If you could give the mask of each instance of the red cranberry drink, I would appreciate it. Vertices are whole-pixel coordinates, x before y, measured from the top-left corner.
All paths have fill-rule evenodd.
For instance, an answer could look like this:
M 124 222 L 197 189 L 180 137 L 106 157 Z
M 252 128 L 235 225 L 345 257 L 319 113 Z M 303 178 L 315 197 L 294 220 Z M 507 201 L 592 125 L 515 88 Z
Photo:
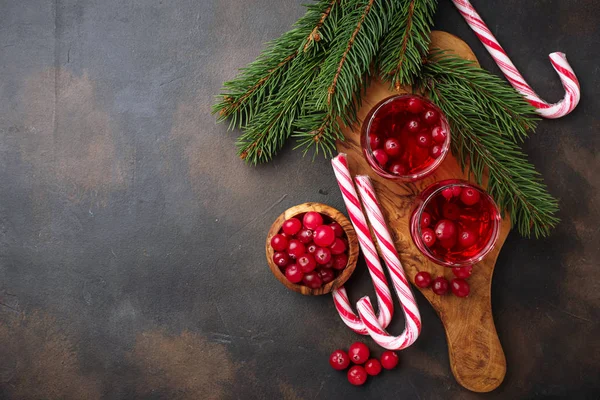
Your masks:
M 431 173 L 440 165 L 448 151 L 450 144 L 450 130 L 446 119 L 438 107 L 426 99 L 418 96 L 410 95 L 400 95 L 391 97 L 382 101 L 371 110 L 363 125 L 361 140 L 361 145 L 367 161 L 376 173 L 386 178 L 407 181 L 414 181 L 423 178 Z
M 492 249 L 498 237 L 500 224 L 500 213 L 498 207 L 490 196 L 481 189 L 464 181 L 458 180 L 446 180 L 432 185 L 423 191 L 420 197 L 421 202 L 413 213 L 411 221 L 411 235 L 414 242 L 421 252 L 435 263 L 450 267 L 460 267 L 478 262 Z

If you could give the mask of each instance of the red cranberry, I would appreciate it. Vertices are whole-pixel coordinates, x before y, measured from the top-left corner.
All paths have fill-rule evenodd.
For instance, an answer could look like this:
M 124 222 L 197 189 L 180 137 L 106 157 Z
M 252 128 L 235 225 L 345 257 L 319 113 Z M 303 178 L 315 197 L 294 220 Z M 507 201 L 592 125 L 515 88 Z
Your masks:
M 301 242 L 305 244 L 312 242 L 313 238 L 313 232 L 312 230 L 303 228 L 299 232 L 297 236 L 297 239 Z
M 437 145 L 435 145 L 431 147 L 430 151 L 430 155 L 431 157 L 436 159 L 440 157 L 441 156 L 443 151 L 441 146 Z
M 317 212 L 315 212 L 311 211 L 306 213 L 303 218 L 303 224 L 306 229 L 314 230 L 318 227 L 323 224 L 323 219 L 321 215 Z
M 341 237 L 344 235 L 344 231 L 340 224 L 336 222 L 334 222 L 330 224 L 330 225 L 334 231 L 336 237 Z
M 458 278 L 465 279 L 471 276 L 473 267 L 474 266 L 470 265 L 469 266 L 453 268 L 452 269 L 453 274 Z
M 396 156 L 400 153 L 401 149 L 400 143 L 398 139 L 394 138 L 389 138 L 391 139 L 386 140 L 384 147 L 386 153 L 390 156 Z
M 381 144 L 381 140 L 379 136 L 376 135 L 371 133 L 368 137 L 369 139 L 369 143 L 372 150 L 378 149 L 379 148 Z
M 432 247 L 436 240 L 436 235 L 434 231 L 430 228 L 424 228 L 426 229 L 422 229 L 421 236 L 423 241 L 426 246 L 430 248 Z
M 330 249 L 322 247 L 320 247 L 316 250 L 315 255 L 315 259 L 317 263 L 322 265 L 326 264 L 331 260 L 332 256 Z
M 283 267 L 287 265 L 289 261 L 289 257 L 286 253 L 282 252 L 275 252 L 273 256 L 273 259 L 274 263 L 280 267 Z
M 389 370 L 394 368 L 398 365 L 399 361 L 398 355 L 395 352 L 391 351 L 386 351 L 382 354 L 381 359 L 381 361 L 382 367 Z
M 317 265 L 314 257 L 310 254 L 304 254 L 304 255 L 300 257 L 297 259 L 297 263 L 300 267 L 303 272 L 307 273 L 313 271 L 316 267 Z
M 294 259 L 296 259 L 301 256 L 305 253 L 305 247 L 299 240 L 293 239 L 289 241 L 289 242 L 287 251 L 289 256 Z
M 349 355 L 352 362 L 356 364 L 362 364 L 366 362 L 369 357 L 370 353 L 369 349 L 364 343 L 360 342 L 355 342 L 350 346 L 349 351 Z
M 398 163 L 396 163 L 391 166 L 390 171 L 395 175 L 401 176 L 406 174 L 406 169 L 403 164 Z
M 317 289 L 321 287 L 322 285 L 322 281 L 321 279 L 316 272 L 313 271 L 305 274 L 302 281 L 305 285 L 312 289 Z
M 329 269 L 333 268 L 334 261 L 334 257 L 332 256 L 329 262 L 323 265 L 321 265 L 321 268 L 329 268 Z
M 410 113 L 416 114 L 420 113 L 423 109 L 423 103 L 421 99 L 414 97 L 408 100 L 407 104 L 407 108 Z
M 444 203 L 442 207 L 442 214 L 444 218 L 454 221 L 458 220 L 460 217 L 461 210 L 460 209 L 456 203 Z
M 420 288 L 426 288 L 430 286 L 432 281 L 431 276 L 428 272 L 424 271 L 420 271 L 422 272 L 417 273 L 415 277 L 415 284 Z
M 452 195 L 455 197 L 457 197 L 461 195 L 462 189 L 460 186 L 452 186 Z
M 284 232 L 288 235 L 292 236 L 298 233 L 302 227 L 302 224 L 300 220 L 296 218 L 290 218 L 283 223 L 282 228 Z
M 458 244 L 463 248 L 467 248 L 473 245 L 477 242 L 478 238 L 478 236 L 476 232 L 467 229 L 463 229 L 459 231 L 458 240 Z
M 331 245 L 334 241 L 336 237 L 335 238 L 335 233 L 332 227 L 328 225 L 321 225 L 315 229 L 314 233 L 313 238 L 314 243 L 322 247 L 327 247 Z
M 423 121 L 424 119 L 425 123 L 431 126 L 435 124 L 439 119 L 439 114 L 437 111 L 433 110 L 429 110 L 425 112 L 423 116 Z
M 282 251 L 286 250 L 288 246 L 288 242 L 287 238 L 280 234 L 277 234 L 272 237 L 270 244 L 271 242 L 271 247 L 276 251 Z
M 478 203 L 480 198 L 480 194 L 479 191 L 473 188 L 467 187 L 468 188 L 464 188 L 464 189 L 460 195 L 460 201 L 467 206 L 472 206 Z
M 447 293 L 449 286 L 448 280 L 446 278 L 442 277 L 437 277 L 437 278 L 433 280 L 432 290 L 435 294 L 439 295 L 443 295 Z
M 306 247 L 306 252 L 310 254 L 314 254 L 316 251 L 318 247 L 316 244 L 312 243 Z
M 431 223 L 431 218 L 430 214 L 426 212 L 422 212 L 421 216 L 421 220 L 420 223 L 422 228 L 424 228 L 429 227 L 429 226 Z
M 414 119 L 409 121 L 408 120 L 407 127 L 408 131 L 412 133 L 416 133 L 420 130 L 421 126 L 420 122 L 418 120 Z
M 446 188 L 441 191 L 442 195 L 446 200 L 450 200 L 453 196 L 452 192 L 452 188 Z
M 343 254 L 346 250 L 346 245 L 345 241 L 339 238 L 336 238 L 333 243 L 330 247 L 330 250 L 333 255 Z
M 451 281 L 451 289 L 453 294 L 458 297 L 466 297 L 469 295 L 470 291 L 470 286 L 464 279 L 456 278 Z
M 381 363 L 376 359 L 369 359 L 365 364 L 364 368 L 365 368 L 366 373 L 369 375 L 374 376 L 378 375 L 381 371 L 382 370 Z
M 387 154 L 384 150 L 380 149 L 378 149 L 373 151 L 373 155 L 374 157 L 381 166 L 385 166 L 388 162 L 389 158 Z
M 447 137 L 447 133 L 442 127 L 438 126 L 437 126 L 432 129 L 431 134 L 432 132 L 432 138 L 435 142 L 440 143 L 444 143 Z
M 431 146 L 431 136 L 427 133 L 419 133 L 421 134 L 417 135 L 417 144 L 421 147 L 427 147 Z
M 356 366 L 351 367 L 348 372 L 347 375 L 348 380 L 352 385 L 359 386 L 363 385 L 366 382 L 367 378 L 367 373 L 363 367 L 358 365 L 354 365 Z
M 321 268 L 318 270 L 318 274 L 324 284 L 326 284 L 334 280 L 335 278 L 335 274 L 333 270 L 329 268 Z
M 345 351 L 338 349 L 333 352 L 330 356 L 329 361 L 330 365 L 336 370 L 343 370 L 348 367 L 350 363 L 350 359 L 348 355 Z
M 446 219 L 442 219 L 436 224 L 435 229 L 435 235 L 437 239 L 444 240 L 450 239 L 456 236 L 457 232 L 456 224 L 452 221 Z
M 337 270 L 342 270 L 347 266 L 348 260 L 348 256 L 345 254 L 338 254 L 340 255 L 335 255 L 333 258 L 333 268 Z
M 298 283 L 302 281 L 304 274 L 301 269 L 297 264 L 295 264 L 288 266 L 285 270 L 285 275 L 288 280 L 293 283 Z

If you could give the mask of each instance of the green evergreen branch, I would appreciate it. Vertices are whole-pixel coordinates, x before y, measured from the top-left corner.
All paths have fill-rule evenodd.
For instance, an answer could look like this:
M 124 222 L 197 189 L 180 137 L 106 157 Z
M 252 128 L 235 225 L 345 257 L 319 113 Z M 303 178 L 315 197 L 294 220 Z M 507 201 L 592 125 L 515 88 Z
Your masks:
M 402 2 L 393 18 L 397 22 L 393 24 L 384 38 L 379 56 L 380 74 L 383 80 L 391 82 L 397 90 L 403 85 L 410 85 L 421 69 L 423 59 L 427 56 L 430 39 L 430 33 L 433 22 L 433 16 L 437 7 L 437 0 L 410 0 Z
M 546 236 L 559 221 L 555 215 L 558 210 L 558 202 L 548 192 L 539 174 L 516 142 L 526 136 L 526 127 L 534 128 L 536 119 L 533 115 L 533 108 L 513 89 L 486 71 L 468 64 L 465 60 L 437 52 L 424 65 L 419 85 L 427 92 L 432 101 L 438 105 L 447 116 L 451 126 L 452 148 L 463 170 L 468 169 L 481 185 L 486 171 L 489 177 L 487 190 L 496 201 L 501 209 L 508 211 L 512 222 L 523 236 Z

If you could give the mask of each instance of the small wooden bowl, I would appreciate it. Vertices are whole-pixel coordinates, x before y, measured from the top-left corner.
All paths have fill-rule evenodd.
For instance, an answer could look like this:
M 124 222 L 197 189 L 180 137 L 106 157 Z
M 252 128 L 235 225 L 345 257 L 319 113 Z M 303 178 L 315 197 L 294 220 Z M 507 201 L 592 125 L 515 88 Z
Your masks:
M 320 295 L 329 293 L 333 290 L 340 287 L 347 281 L 354 271 L 356 266 L 359 250 L 358 242 L 355 230 L 348 219 L 339 211 L 329 206 L 319 203 L 305 203 L 290 208 L 281 214 L 275 221 L 270 228 L 266 241 L 266 255 L 268 264 L 272 272 L 279 281 L 289 289 L 300 293 L 304 295 Z M 272 237 L 280 232 L 282 226 L 285 220 L 310 211 L 314 211 L 325 215 L 340 224 L 344 231 L 348 242 L 348 263 L 346 267 L 338 277 L 331 282 L 317 289 L 312 289 L 303 285 L 291 283 L 280 270 L 273 260 L 274 251 L 270 244 Z

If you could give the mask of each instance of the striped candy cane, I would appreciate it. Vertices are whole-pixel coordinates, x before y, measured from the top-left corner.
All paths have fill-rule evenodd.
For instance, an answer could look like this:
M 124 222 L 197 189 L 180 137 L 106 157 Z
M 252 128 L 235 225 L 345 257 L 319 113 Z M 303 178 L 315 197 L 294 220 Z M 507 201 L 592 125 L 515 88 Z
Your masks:
M 551 119 L 563 117 L 575 109 L 580 100 L 580 84 L 564 53 L 554 52 L 549 55 L 552 65 L 558 74 L 566 92 L 564 98 L 555 104 L 550 104 L 540 98 L 527 83 L 507 55 L 505 51 L 468 0 L 452 0 L 458 10 L 486 48 L 512 86 L 523 95 L 530 104 L 534 106 L 542 117 Z
M 405 330 L 398 336 L 390 336 L 379 323 L 376 317 L 369 297 L 362 297 L 357 304 L 358 312 L 370 335 L 380 346 L 390 350 L 401 350 L 411 345 L 419 336 L 421 329 L 421 320 L 418 308 L 408 281 L 406 277 L 376 197 L 374 189 L 368 176 L 359 176 L 355 179 L 367 216 L 375 234 L 380 249 L 391 276 L 396 293 L 399 298 L 405 317 Z
M 375 289 L 379 307 L 379 316 L 375 318 L 381 326 L 387 327 L 391 321 L 393 313 L 393 302 L 386 278 L 375 247 L 372 241 L 369 229 L 350 175 L 345 154 L 340 154 L 332 160 L 332 165 L 351 221 L 357 233 L 359 243 L 366 261 Z M 343 321 L 354 331 L 364 335 L 368 334 L 368 329 L 360 318 L 353 311 L 345 289 L 342 287 L 333 291 L 334 304 Z

